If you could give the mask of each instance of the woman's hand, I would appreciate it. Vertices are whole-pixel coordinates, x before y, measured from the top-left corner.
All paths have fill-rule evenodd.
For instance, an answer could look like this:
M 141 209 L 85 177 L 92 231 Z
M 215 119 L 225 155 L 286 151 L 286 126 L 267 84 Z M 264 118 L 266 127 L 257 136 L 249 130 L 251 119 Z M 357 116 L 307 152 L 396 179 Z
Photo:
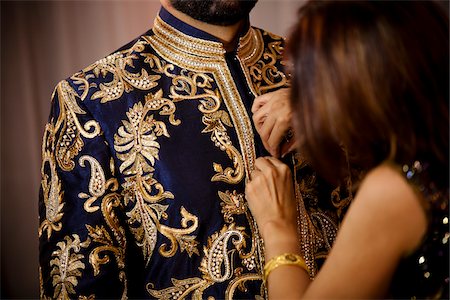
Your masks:
M 259 157 L 255 163 L 255 169 L 251 174 L 251 180 L 247 183 L 246 190 L 246 198 L 250 209 L 257 223 L 261 235 L 265 243 L 292 242 L 296 245 L 298 241 L 297 234 L 297 210 L 292 177 L 289 167 L 277 159 L 272 157 Z

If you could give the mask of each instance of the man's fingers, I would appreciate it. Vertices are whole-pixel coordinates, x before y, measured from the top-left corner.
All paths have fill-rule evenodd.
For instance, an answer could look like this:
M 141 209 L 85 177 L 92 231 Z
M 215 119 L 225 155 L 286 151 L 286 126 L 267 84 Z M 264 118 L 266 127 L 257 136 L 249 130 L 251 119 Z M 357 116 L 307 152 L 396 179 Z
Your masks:
M 269 136 L 267 143 L 271 149 L 274 149 L 272 151 L 276 153 L 275 157 L 279 157 L 279 156 L 282 152 L 281 153 L 281 148 L 286 141 L 286 128 L 278 123 L 276 123 Z
M 277 146 L 274 150 L 272 147 L 273 146 L 269 144 L 269 140 L 275 127 L 276 123 L 276 119 L 272 117 L 269 115 L 258 131 L 259 135 L 260 135 L 263 142 L 264 146 L 268 152 L 272 154 L 270 155 L 276 155 L 276 150 Z
M 270 100 L 271 96 L 270 94 L 266 94 L 256 97 L 252 105 L 252 110 L 251 108 L 252 113 L 254 113 L 260 109 L 263 106 Z
M 257 111 L 253 114 L 252 118 L 254 123 L 257 130 L 259 130 L 265 121 L 269 114 L 270 107 L 268 105 L 262 107 Z

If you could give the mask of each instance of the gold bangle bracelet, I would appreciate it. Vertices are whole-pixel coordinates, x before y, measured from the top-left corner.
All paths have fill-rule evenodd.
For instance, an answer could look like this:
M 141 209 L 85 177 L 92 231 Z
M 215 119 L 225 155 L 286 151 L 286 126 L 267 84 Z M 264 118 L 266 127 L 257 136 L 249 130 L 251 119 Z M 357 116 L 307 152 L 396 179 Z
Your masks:
M 309 271 L 303 258 L 299 255 L 291 253 L 286 253 L 279 255 L 272 258 L 265 264 L 264 269 L 264 282 L 267 282 L 267 279 L 269 275 L 272 271 L 280 266 L 286 265 L 290 265 L 297 266 L 303 269 L 309 274 Z

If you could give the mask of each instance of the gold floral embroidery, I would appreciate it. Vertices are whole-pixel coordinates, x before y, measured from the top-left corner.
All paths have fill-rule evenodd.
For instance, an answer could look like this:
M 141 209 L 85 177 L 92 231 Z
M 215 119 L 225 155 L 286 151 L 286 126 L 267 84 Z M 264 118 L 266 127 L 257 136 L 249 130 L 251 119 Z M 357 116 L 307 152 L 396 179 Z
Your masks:
M 52 283 L 55 288 L 53 298 L 60 299 L 70 299 L 70 295 L 76 294 L 75 293 L 74 287 L 78 285 L 78 279 L 76 279 L 82 275 L 81 270 L 85 268 L 85 264 L 81 261 L 84 257 L 84 255 L 78 253 L 82 248 L 86 248 L 90 242 L 89 238 L 85 242 L 81 242 L 79 236 L 73 233 L 72 237 L 66 236 L 63 241 L 57 243 L 58 250 L 55 250 L 52 255 L 53 258 L 50 262 L 50 266 L 53 267 L 50 274 L 53 278 Z
M 123 125 L 119 128 L 118 132 L 115 136 L 115 142 L 114 147 L 118 154 L 117 155 L 122 162 L 119 168 L 120 172 L 124 172 L 125 175 L 131 175 L 147 173 L 154 171 L 153 167 L 158 156 L 160 144 L 155 140 L 161 136 L 169 137 L 166 126 L 164 122 L 155 120 L 152 114 L 148 117 L 148 113 L 153 110 L 157 110 L 164 108 L 159 114 L 173 115 L 175 108 L 173 102 L 162 97 L 162 90 L 160 90 L 154 95 L 150 93 L 145 98 L 145 105 L 139 102 L 127 113 L 128 121 L 122 121 Z M 162 197 L 173 197 L 169 194 L 165 194 L 161 189 L 156 197 L 149 197 L 156 201 L 161 200 Z M 177 125 L 181 122 L 171 119 L 170 120 L 172 125 Z M 161 186 L 154 186 L 158 188 Z
M 61 189 L 61 183 L 56 170 L 56 161 L 51 149 L 54 149 L 55 138 L 54 135 L 54 127 L 50 124 L 46 124 L 42 146 L 42 158 L 43 160 L 41 170 L 41 185 L 43 196 L 43 200 L 45 207 L 45 220 L 39 225 L 39 238 L 45 230 L 47 233 L 47 237 L 49 240 L 53 230 L 56 231 L 60 231 L 62 227 L 61 221 L 63 214 L 62 210 L 64 206 L 63 199 L 63 193 Z M 49 175 L 45 173 L 49 171 Z
M 244 194 L 239 194 L 235 191 L 231 192 L 229 191 L 223 192 L 219 191 L 218 193 L 220 198 L 223 201 L 219 204 L 222 206 L 222 213 L 226 222 L 230 223 L 234 221 L 233 215 L 237 215 L 246 213 L 246 206 L 244 200 Z
M 147 265 L 150 260 L 156 244 L 158 231 L 170 240 L 170 245 L 163 244 L 160 249 L 160 253 L 164 256 L 169 257 L 174 255 L 180 245 L 181 251 L 186 251 L 190 255 L 197 253 L 195 236 L 187 236 L 195 231 L 198 226 L 198 218 L 190 214 L 183 208 L 181 209 L 183 229 L 176 229 L 160 224 L 160 218 L 167 218 L 166 210 L 168 206 L 157 203 L 165 199 L 174 199 L 173 193 L 164 190 L 164 187 L 153 178 L 154 165 L 159 156 L 160 145 L 156 139 L 161 136 L 170 137 L 164 122 L 155 119 L 151 111 L 159 111 L 160 115 L 169 116 L 169 122 L 173 125 L 179 125 L 180 121 L 174 118 L 175 106 L 172 101 L 162 97 L 162 89 L 155 94 L 148 94 L 145 98 L 145 104 L 138 103 L 127 113 L 128 121 L 124 120 L 115 137 L 114 147 L 117 152 L 117 156 L 122 162 L 119 168 L 122 173 L 127 176 L 124 183 L 125 205 L 133 201 L 134 205 L 127 215 L 131 230 L 135 236 L 137 243 L 142 249 Z
M 89 120 L 82 125 L 77 117 L 81 115 L 87 114 L 78 104 L 77 100 L 78 96 L 82 102 L 88 94 L 84 93 L 79 97 L 75 90 L 71 87 L 67 81 L 61 81 L 57 86 L 51 98 L 56 99 L 56 93 L 59 106 L 59 113 L 57 117 L 53 116 L 51 122 L 46 125 L 43 141 L 42 156 L 43 161 L 41 171 L 42 179 L 41 183 L 43 194 L 44 203 L 46 208 L 46 219 L 41 224 L 39 230 L 39 237 L 46 230 L 49 239 L 53 230 L 57 231 L 61 230 L 62 225 L 60 221 L 63 215 L 62 209 L 64 205 L 62 197 L 61 183 L 56 168 L 58 166 L 64 171 L 69 171 L 73 169 L 75 165 L 73 159 L 81 150 L 84 145 L 82 138 L 93 138 L 99 135 L 101 131 L 99 124 L 94 120 Z M 75 75 L 71 77 L 75 83 L 83 83 L 85 90 L 87 85 L 86 81 Z M 45 174 L 48 170 L 50 174 Z

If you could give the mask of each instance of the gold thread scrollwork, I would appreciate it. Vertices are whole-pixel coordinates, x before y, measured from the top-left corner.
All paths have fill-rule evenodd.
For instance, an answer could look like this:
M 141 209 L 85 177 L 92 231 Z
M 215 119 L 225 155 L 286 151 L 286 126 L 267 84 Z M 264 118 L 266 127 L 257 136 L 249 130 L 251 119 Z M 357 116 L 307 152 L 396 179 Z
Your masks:
M 247 289 L 245 285 L 246 282 L 251 281 L 261 281 L 261 276 L 257 274 L 245 274 L 238 277 L 237 277 L 231 281 L 230 282 L 225 293 L 225 299 L 234 299 L 234 295 L 237 288 L 238 289 L 245 292 Z M 263 285 L 261 285 L 260 295 L 255 295 L 255 299 L 261 300 L 265 298 L 261 295 L 265 295 Z
M 195 239 L 196 236 L 189 235 L 197 229 L 198 225 L 198 218 L 190 213 L 183 207 L 181 207 L 181 213 L 180 211 L 182 217 L 181 224 L 184 229 L 180 229 L 172 228 L 161 224 L 160 232 L 170 240 L 170 244 L 168 247 L 165 243 L 160 246 L 159 252 L 165 257 L 172 257 L 176 252 L 179 244 L 181 252 L 186 251 L 190 257 L 194 254 L 200 255 L 197 247 L 198 243 Z M 189 222 L 191 224 L 189 227 Z
M 219 92 L 211 90 L 211 86 L 212 78 L 202 73 L 189 72 L 186 70 L 182 70 L 179 76 L 167 74 L 173 76 L 173 84 L 170 96 L 175 102 L 187 100 L 199 100 L 199 111 L 203 113 L 202 121 L 206 126 L 201 133 L 211 133 L 211 139 L 217 147 L 226 153 L 233 163 L 233 168 L 229 167 L 224 169 L 219 163 L 213 163 L 213 170 L 218 173 L 212 177 L 211 181 L 221 181 L 233 184 L 240 182 L 243 178 L 245 173 L 243 161 L 239 151 L 233 146 L 225 126 L 229 127 L 233 127 L 230 117 L 227 112 L 223 110 L 219 110 L 221 103 L 221 97 Z
M 156 290 L 151 283 L 147 284 L 147 290 L 150 295 L 158 299 L 165 300 L 180 300 L 185 299 L 190 295 L 188 294 L 194 293 L 193 299 L 197 300 L 201 300 L 202 292 L 198 293 L 199 289 L 203 291 L 207 286 L 205 286 L 205 281 L 199 278 L 190 278 L 182 280 L 178 280 L 173 278 L 171 279 L 173 286 L 160 290 Z
M 119 270 L 119 279 L 124 286 L 122 297 L 122 299 L 127 299 L 127 278 L 124 270 L 125 266 L 125 259 L 126 239 L 124 229 L 120 224 L 115 214 L 114 209 L 121 206 L 120 197 L 117 193 L 112 193 L 104 196 L 101 206 L 102 213 L 104 216 L 107 224 L 114 234 L 115 242 L 104 226 L 99 226 L 93 227 L 89 225 L 86 225 L 89 235 L 93 241 L 102 245 L 93 249 L 89 256 L 89 261 L 93 267 L 94 271 L 94 276 L 97 276 L 100 272 L 100 266 L 109 262 L 110 260 L 109 256 L 105 254 L 109 252 L 114 256 Z
M 91 100 L 100 99 L 101 104 L 118 99 L 122 96 L 124 92 L 131 92 L 134 88 L 142 90 L 149 90 L 157 86 L 157 81 L 162 76 L 158 75 L 149 75 L 147 71 L 142 68 L 139 72 L 135 73 L 127 71 L 127 67 L 133 67 L 133 60 L 138 58 L 138 54 L 144 50 L 146 42 L 139 41 L 129 49 L 109 55 L 109 56 L 100 60 L 83 70 L 83 72 L 87 72 L 92 71 L 95 77 L 103 76 L 104 78 L 108 74 L 112 74 L 112 79 L 111 81 L 100 84 L 97 91 L 91 96 Z M 96 88 L 95 83 L 92 87 Z
M 255 62 L 251 60 L 246 62 L 248 70 L 247 71 L 253 84 L 253 87 L 257 95 L 261 95 L 269 91 L 274 90 L 280 87 L 288 86 L 288 80 L 286 76 L 277 66 L 277 62 L 281 61 L 284 49 L 283 44 L 283 40 L 279 37 L 271 35 L 272 42 L 268 43 L 267 48 L 262 53 L 259 60 Z M 268 34 L 266 31 L 264 34 Z M 258 38 L 262 40 L 262 37 Z
M 240 182 L 244 176 L 244 165 L 242 159 L 242 157 L 237 149 L 233 146 L 225 128 L 224 124 L 230 127 L 233 127 L 231 121 L 227 112 L 223 110 L 212 112 L 204 115 L 202 120 L 206 127 L 201 133 L 207 133 L 211 132 L 211 140 L 214 142 L 215 146 L 226 152 L 228 156 L 233 162 L 233 168 L 229 167 L 223 169 L 222 165 L 217 163 L 213 164 L 214 171 L 218 173 L 212 177 L 211 181 L 222 181 L 228 183 L 235 184 Z

